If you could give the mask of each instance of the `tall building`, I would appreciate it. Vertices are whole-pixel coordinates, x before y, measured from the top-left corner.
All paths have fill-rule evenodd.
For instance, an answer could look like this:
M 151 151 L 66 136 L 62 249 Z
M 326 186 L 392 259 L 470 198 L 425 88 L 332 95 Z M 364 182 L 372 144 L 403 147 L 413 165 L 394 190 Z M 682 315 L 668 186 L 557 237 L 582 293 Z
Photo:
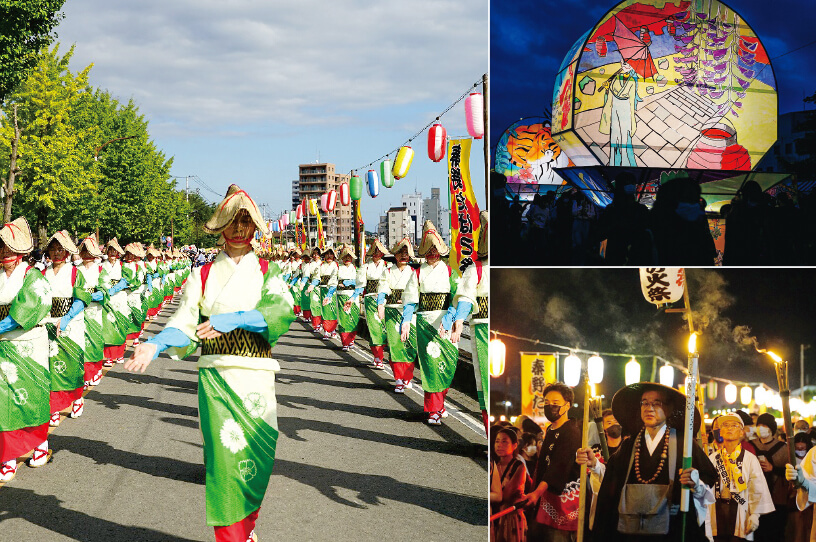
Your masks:
M 413 194 L 403 194 L 401 204 L 407 211 L 412 220 L 413 226 L 410 234 L 415 244 L 418 243 L 422 233 L 423 201 L 421 193 L 417 192 Z
M 299 187 L 299 180 L 292 180 L 292 209 L 296 208 L 301 202 Z
M 388 235 L 386 245 L 389 248 L 405 237 L 413 235 L 414 223 L 406 207 L 392 207 L 387 212 Z
M 339 191 L 339 184 L 350 181 L 350 174 L 340 174 L 335 171 L 335 164 L 329 163 L 299 164 L 298 196 L 301 200 L 305 198 L 320 200 L 321 195 L 331 190 Z M 334 212 L 328 213 L 320 212 L 327 241 L 336 245 L 353 242 L 353 218 L 351 205 L 343 206 L 339 203 L 339 196 Z M 308 230 L 313 244 L 317 237 L 317 218 L 313 216 L 308 216 Z
M 440 235 L 447 244 L 450 245 L 450 210 L 444 208 L 441 200 L 439 188 L 431 188 L 431 198 L 427 198 L 423 200 L 423 217 L 419 227 L 418 235 L 421 237 L 422 233 L 422 226 L 426 220 L 430 220 L 436 227 Z

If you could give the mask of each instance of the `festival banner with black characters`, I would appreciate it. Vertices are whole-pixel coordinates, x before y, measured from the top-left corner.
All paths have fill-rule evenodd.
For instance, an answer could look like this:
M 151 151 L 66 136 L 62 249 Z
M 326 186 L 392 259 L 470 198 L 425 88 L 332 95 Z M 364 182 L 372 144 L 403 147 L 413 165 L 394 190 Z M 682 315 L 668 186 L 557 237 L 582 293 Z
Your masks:
M 556 369 L 556 357 L 552 354 L 537 352 L 520 352 L 521 380 L 521 414 L 536 418 L 544 418 L 543 399 L 543 391 L 546 385 L 557 380 Z
M 685 277 L 683 268 L 640 268 L 640 275 L 642 292 L 646 300 L 651 303 L 658 305 L 669 304 L 680 300 L 683 296 L 685 285 Z
M 451 249 L 449 265 L 461 275 L 465 268 L 474 263 L 473 256 L 476 252 L 480 226 L 478 205 L 473 190 L 469 171 L 471 139 L 452 140 L 448 141 L 448 165 L 451 211 Z

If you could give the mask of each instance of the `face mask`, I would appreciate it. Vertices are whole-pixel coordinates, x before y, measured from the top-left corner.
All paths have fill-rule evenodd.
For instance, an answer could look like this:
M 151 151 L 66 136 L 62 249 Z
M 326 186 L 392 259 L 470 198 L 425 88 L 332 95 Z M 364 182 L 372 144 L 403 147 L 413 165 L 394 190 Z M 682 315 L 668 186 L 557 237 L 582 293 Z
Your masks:
M 764 439 L 767 438 L 771 436 L 771 432 L 769 428 L 765 427 L 759 427 L 757 430 L 760 437 Z
M 535 445 L 531 445 L 526 448 L 526 453 L 529 455 L 533 455 L 537 452 L 537 448 Z
M 746 429 L 746 438 L 749 440 L 754 438 L 756 434 L 755 429 L 752 425 L 751 427 L 747 428 Z
M 807 451 L 804 451 L 796 450 L 795 453 L 798 458 L 804 458 L 807 453 Z
M 678 216 L 687 221 L 692 222 L 697 220 L 704 213 L 699 204 L 695 203 L 684 203 L 680 202 L 677 206 L 675 211 Z
M 622 427 L 619 425 L 613 425 L 606 429 L 605 431 L 609 438 L 616 439 L 620 437 L 622 432 Z
M 562 406 L 556 405 L 549 405 L 544 407 L 545 417 L 552 423 L 556 422 L 561 416 L 560 411 Z

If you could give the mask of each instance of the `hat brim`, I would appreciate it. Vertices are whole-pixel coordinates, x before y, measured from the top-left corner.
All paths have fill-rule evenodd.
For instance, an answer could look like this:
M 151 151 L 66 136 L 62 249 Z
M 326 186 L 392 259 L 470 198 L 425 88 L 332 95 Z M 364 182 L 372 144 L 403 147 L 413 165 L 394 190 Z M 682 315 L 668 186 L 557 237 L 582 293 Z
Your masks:
M 79 249 L 73 242 L 67 234 L 66 230 L 62 230 L 54 233 L 49 239 L 45 246 L 46 250 L 54 240 L 61 245 L 68 253 L 74 255 L 79 253 Z
M 25 254 L 33 251 L 33 241 L 29 225 L 24 217 L 18 217 L 18 218 L 0 228 L 0 240 L 14 252 L 20 254 Z
M 103 254 L 101 250 L 93 238 L 87 237 L 82 241 L 78 247 L 80 254 L 84 247 L 92 257 L 97 258 L 102 258 Z
M 257 229 L 264 235 L 268 235 L 269 231 L 255 202 L 246 192 L 235 185 L 231 185 L 226 196 L 218 205 L 215 212 L 212 216 L 203 226 L 204 231 L 213 234 L 220 234 L 234 219 L 241 210 L 245 210 L 249 215 L 253 221 Z
M 685 417 L 686 396 L 674 388 L 651 382 L 639 382 L 622 388 L 615 393 L 612 402 L 613 417 L 621 424 L 624 433 L 631 435 L 636 435 L 644 425 L 640 414 L 641 410 L 640 403 L 643 393 L 650 391 L 656 391 L 663 392 L 672 405 L 671 412 L 665 410 L 667 425 L 678 430 L 683 428 Z M 697 433 L 702 423 L 702 417 L 699 411 L 695 406 L 694 432 Z
M 430 251 L 431 247 L 435 247 L 440 256 L 444 257 L 448 255 L 450 251 L 449 247 L 443 241 L 437 230 L 433 229 L 434 230 L 429 230 L 424 234 L 417 253 L 420 257 L 423 257 Z

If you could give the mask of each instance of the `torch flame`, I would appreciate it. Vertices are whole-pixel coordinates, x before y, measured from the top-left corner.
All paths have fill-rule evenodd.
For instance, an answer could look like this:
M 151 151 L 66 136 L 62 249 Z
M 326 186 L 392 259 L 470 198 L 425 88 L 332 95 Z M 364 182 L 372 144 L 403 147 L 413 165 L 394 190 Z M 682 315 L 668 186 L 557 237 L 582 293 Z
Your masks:
M 688 350 L 690 354 L 692 354 L 696 353 L 696 341 L 697 333 L 695 332 L 690 335 L 688 345 Z
M 775 362 L 779 363 L 783 361 L 782 358 L 773 352 L 765 349 L 760 349 L 758 348 L 756 349 L 758 353 L 764 353 L 770 356 Z

